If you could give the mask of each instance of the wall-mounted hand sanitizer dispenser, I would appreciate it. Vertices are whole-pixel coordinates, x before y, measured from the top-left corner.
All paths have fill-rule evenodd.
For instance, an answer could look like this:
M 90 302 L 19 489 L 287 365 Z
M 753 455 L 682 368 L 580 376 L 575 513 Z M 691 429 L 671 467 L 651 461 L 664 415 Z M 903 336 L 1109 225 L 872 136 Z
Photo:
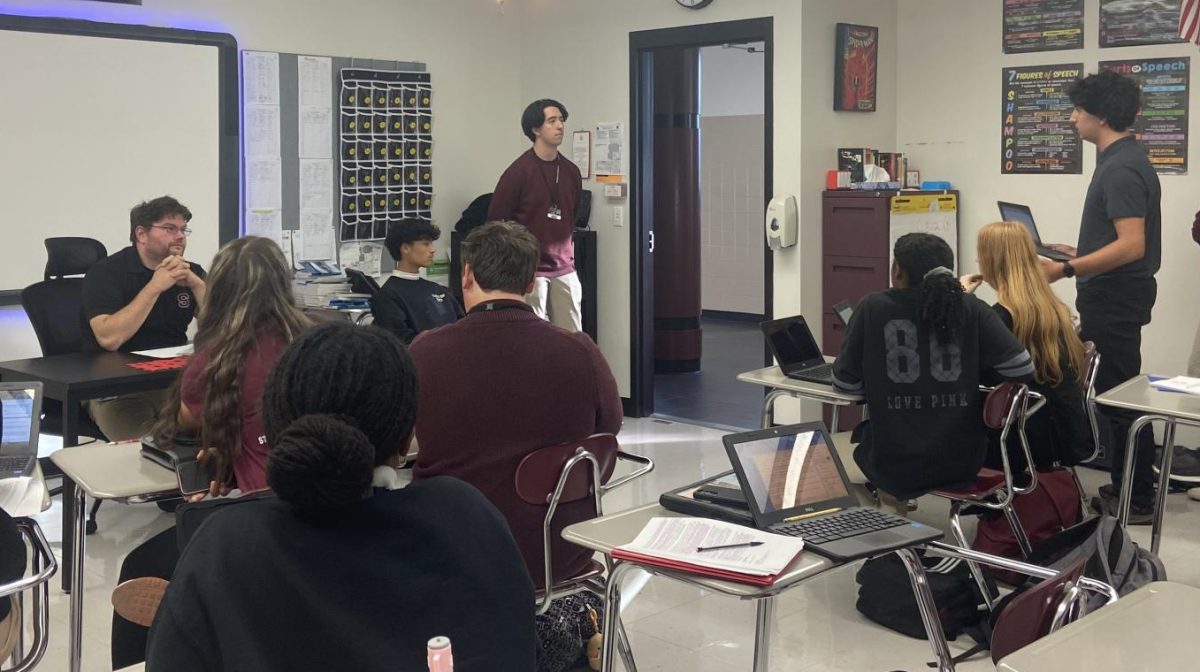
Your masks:
M 793 196 L 772 198 L 767 207 L 765 218 L 765 233 L 768 246 L 774 250 L 792 246 L 797 243 L 798 233 L 797 208 L 796 201 Z

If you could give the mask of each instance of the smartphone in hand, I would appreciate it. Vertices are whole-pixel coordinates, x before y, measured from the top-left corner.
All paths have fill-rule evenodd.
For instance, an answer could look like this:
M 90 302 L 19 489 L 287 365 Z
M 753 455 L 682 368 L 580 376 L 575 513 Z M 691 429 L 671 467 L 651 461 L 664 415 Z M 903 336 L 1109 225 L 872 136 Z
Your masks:
M 200 493 L 209 493 L 211 483 L 214 479 L 211 460 L 202 460 L 192 459 L 177 461 L 175 467 L 180 491 L 184 496 Z

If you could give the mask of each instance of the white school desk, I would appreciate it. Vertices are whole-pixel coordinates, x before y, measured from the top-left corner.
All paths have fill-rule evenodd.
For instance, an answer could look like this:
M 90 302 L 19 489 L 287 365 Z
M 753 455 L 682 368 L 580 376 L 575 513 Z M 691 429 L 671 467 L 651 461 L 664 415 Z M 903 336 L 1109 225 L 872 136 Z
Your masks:
M 1098 396 L 1095 401 L 1098 405 L 1131 411 L 1141 414 L 1131 425 L 1126 441 L 1126 449 L 1118 515 L 1119 522 L 1123 525 L 1127 523 L 1131 497 L 1131 484 L 1137 435 L 1143 427 L 1155 421 L 1161 421 L 1165 424 L 1164 446 L 1174 446 L 1175 427 L 1179 424 L 1200 427 L 1200 396 L 1174 392 L 1159 391 L 1151 386 L 1146 375 L 1139 375 Z M 1165 449 L 1162 453 L 1153 520 L 1151 543 L 1151 550 L 1158 554 L 1173 450 Z
M 1200 630 L 1200 589 L 1172 582 L 1156 582 L 1147 585 L 1035 642 L 1007 656 L 998 663 L 997 670 L 1001 672 L 1060 672 L 1070 670 L 1085 670 L 1089 672 L 1158 672 L 1193 669 L 1200 663 L 1200 640 L 1195 636 Z
M 840 564 L 810 552 L 803 552 L 771 586 L 757 586 L 715 579 L 685 572 L 611 558 L 613 548 L 632 542 L 652 517 L 687 517 L 654 504 L 644 506 L 570 525 L 561 532 L 565 540 L 608 556 L 612 570 L 607 581 L 604 632 L 615 632 L 621 603 L 621 584 L 625 574 L 635 568 L 736 598 L 756 601 L 755 640 L 752 669 L 756 672 L 766 672 L 768 668 L 770 634 L 774 613 L 774 597 L 787 590 Z M 909 571 L 923 616 L 928 630 L 933 629 L 930 640 L 936 654 L 943 663 L 940 669 L 953 671 L 953 667 L 940 625 L 936 618 L 936 607 L 923 575 L 913 574 L 914 568 L 923 567 L 913 548 L 897 550 Z M 605 637 L 602 670 L 612 672 L 615 662 L 615 637 Z
M 82 634 L 84 575 L 85 514 L 87 497 L 134 503 L 179 496 L 176 473 L 140 456 L 140 441 L 112 444 L 88 445 L 63 449 L 52 454 L 51 459 L 61 470 L 65 478 L 75 483 L 73 502 L 63 504 L 74 508 L 74 521 L 71 572 L 69 665 L 70 672 L 80 672 L 82 657 Z
M 831 385 L 805 381 L 787 377 L 777 365 L 741 373 L 735 378 L 739 381 L 758 385 L 771 389 L 765 397 L 762 414 L 761 426 L 765 428 L 770 426 L 772 410 L 776 400 L 783 396 L 816 401 L 823 404 L 834 406 L 844 406 L 860 404 L 865 400 L 862 395 L 848 394 L 836 391 Z M 836 410 L 832 415 L 830 434 L 838 433 L 838 414 Z M 833 361 L 832 357 L 826 356 L 826 361 Z

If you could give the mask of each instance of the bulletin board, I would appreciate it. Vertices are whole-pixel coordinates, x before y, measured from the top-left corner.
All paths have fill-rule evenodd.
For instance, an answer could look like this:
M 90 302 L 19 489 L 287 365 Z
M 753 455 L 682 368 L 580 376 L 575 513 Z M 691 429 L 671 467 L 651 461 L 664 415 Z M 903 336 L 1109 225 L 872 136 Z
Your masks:
M 247 51 L 242 53 L 245 142 L 243 146 L 244 184 L 243 233 L 276 239 L 292 261 L 333 259 L 372 274 L 380 274 L 383 256 L 382 241 L 390 224 L 411 216 L 428 218 L 432 202 L 432 87 L 424 63 Z

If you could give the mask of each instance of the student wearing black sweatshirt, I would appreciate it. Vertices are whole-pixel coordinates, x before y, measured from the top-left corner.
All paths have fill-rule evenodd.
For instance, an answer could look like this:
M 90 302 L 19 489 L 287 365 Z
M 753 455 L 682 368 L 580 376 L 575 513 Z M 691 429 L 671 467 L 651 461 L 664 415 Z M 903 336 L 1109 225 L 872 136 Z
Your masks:
M 871 419 L 861 426 L 861 439 L 853 457 L 871 483 L 897 500 L 915 497 L 934 489 L 971 481 L 983 464 L 987 451 L 987 436 L 981 418 L 983 396 L 977 386 L 1002 380 L 1030 381 L 1034 369 L 1028 352 L 986 304 L 965 292 L 953 272 L 954 256 L 946 241 L 928 233 L 909 233 L 895 243 L 891 289 L 866 296 L 853 313 L 842 348 L 833 366 L 833 386 L 841 391 L 865 395 Z
M 396 263 L 393 273 L 370 301 L 375 325 L 387 329 L 408 345 L 422 331 L 452 323 L 464 315 L 463 310 L 448 288 L 421 277 L 419 269 L 431 267 L 436 249 L 434 243 L 440 236 L 440 230 L 430 222 L 418 219 L 405 219 L 390 228 L 385 241 L 385 247 Z
M 261 408 L 269 452 L 266 480 L 277 496 L 229 505 L 211 514 L 187 544 L 150 631 L 146 670 L 175 672 L 241 670 L 292 672 L 298 670 L 425 670 L 427 639 L 443 634 L 452 641 L 456 670 L 529 671 L 535 667 L 534 596 L 531 580 L 503 517 L 476 489 L 454 478 L 438 477 L 400 488 L 394 467 L 409 448 L 416 416 L 417 386 L 415 367 L 400 341 L 384 331 L 331 322 L 306 333 L 284 350 L 268 381 Z

